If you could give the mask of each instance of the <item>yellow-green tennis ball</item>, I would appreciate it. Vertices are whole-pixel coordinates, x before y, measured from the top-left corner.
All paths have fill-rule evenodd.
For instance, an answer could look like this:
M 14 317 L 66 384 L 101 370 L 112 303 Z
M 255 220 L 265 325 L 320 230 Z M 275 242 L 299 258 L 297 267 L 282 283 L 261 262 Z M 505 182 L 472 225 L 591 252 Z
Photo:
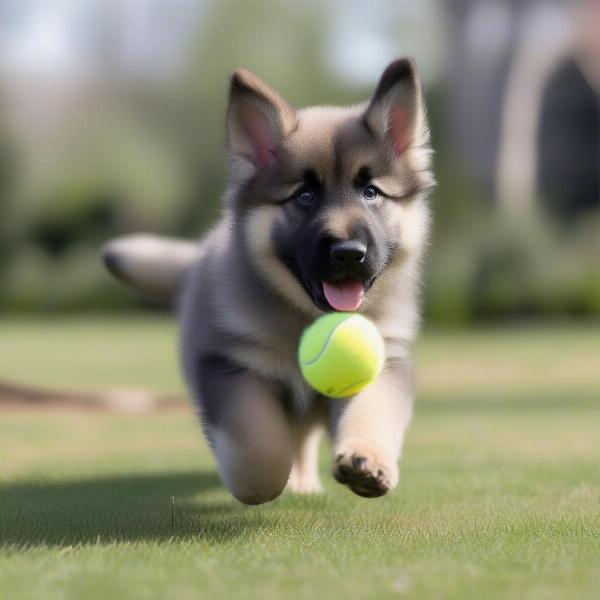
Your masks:
M 300 340 L 298 356 L 301 371 L 305 379 L 316 391 L 333 398 L 343 398 L 356 394 L 376 379 L 382 370 L 385 356 L 384 342 L 377 328 L 370 320 L 359 314 L 344 312 L 334 312 L 321 317 L 305 330 Z

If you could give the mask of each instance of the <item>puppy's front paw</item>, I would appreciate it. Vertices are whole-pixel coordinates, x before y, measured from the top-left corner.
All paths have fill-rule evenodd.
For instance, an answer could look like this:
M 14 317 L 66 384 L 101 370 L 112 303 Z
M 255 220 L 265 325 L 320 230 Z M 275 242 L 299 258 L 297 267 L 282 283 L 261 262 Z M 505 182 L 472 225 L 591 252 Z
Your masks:
M 353 492 L 360 496 L 370 498 L 384 495 L 394 488 L 398 482 L 398 468 L 396 462 L 381 451 L 366 443 L 355 442 L 343 444 L 336 450 L 333 474 L 337 481 L 348 486 Z

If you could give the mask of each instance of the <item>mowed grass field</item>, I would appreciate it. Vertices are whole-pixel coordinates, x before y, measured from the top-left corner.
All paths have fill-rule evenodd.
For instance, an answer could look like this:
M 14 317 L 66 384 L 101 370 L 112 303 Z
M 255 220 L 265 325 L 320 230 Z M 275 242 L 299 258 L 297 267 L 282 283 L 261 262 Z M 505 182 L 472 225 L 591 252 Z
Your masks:
M 0 411 L 0 599 L 222 598 L 472 598 L 577 599 L 600 597 L 600 324 L 499 327 L 467 332 L 425 332 L 416 349 L 420 391 L 402 462 L 400 487 L 390 497 L 362 500 L 331 480 L 327 447 L 322 452 L 322 472 L 326 493 L 317 497 L 284 496 L 267 506 L 243 507 L 224 492 L 192 409 L 136 414 L 57 410 Z M 176 334 L 173 321 L 156 317 L 0 320 L 0 378 L 65 389 L 145 388 L 162 392 L 183 391 L 175 359 Z

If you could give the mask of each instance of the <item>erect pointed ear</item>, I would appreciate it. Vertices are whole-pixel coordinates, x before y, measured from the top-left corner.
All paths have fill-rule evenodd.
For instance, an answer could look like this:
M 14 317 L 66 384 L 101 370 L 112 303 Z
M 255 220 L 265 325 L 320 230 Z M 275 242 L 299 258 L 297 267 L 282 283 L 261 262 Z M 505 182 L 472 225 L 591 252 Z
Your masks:
M 410 58 L 402 58 L 391 63 L 385 70 L 381 78 L 365 113 L 365 122 L 372 133 L 389 144 L 398 157 L 413 145 L 420 145 L 426 142 L 428 135 L 420 81 L 414 61 Z
M 280 95 L 247 69 L 237 69 L 232 75 L 230 81 L 229 105 L 227 116 L 228 146 L 233 158 L 249 161 L 254 168 L 259 170 L 267 167 L 272 163 L 281 143 L 296 127 L 297 119 L 295 112 Z

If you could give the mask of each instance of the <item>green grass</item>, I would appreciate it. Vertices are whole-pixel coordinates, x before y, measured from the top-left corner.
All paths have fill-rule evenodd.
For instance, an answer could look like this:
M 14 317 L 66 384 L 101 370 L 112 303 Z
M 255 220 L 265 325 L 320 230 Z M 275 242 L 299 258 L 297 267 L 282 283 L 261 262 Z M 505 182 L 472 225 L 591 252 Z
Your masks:
M 427 332 L 416 349 L 421 392 L 401 465 L 401 487 L 389 497 L 372 501 L 358 498 L 331 480 L 326 450 L 321 458 L 326 495 L 304 498 L 287 494 L 269 506 L 242 508 L 223 491 L 191 410 L 134 415 L 59 411 L 6 411 L 0 415 L 0 599 L 217 598 L 486 598 L 568 599 L 597 598 L 600 585 L 600 329 L 597 323 L 576 326 L 485 329 L 473 332 Z M 0 378 L 65 388 L 145 387 L 161 391 L 182 390 L 175 359 L 173 322 L 163 319 L 88 319 L 0 321 Z M 172 528 L 169 496 L 176 496 Z

